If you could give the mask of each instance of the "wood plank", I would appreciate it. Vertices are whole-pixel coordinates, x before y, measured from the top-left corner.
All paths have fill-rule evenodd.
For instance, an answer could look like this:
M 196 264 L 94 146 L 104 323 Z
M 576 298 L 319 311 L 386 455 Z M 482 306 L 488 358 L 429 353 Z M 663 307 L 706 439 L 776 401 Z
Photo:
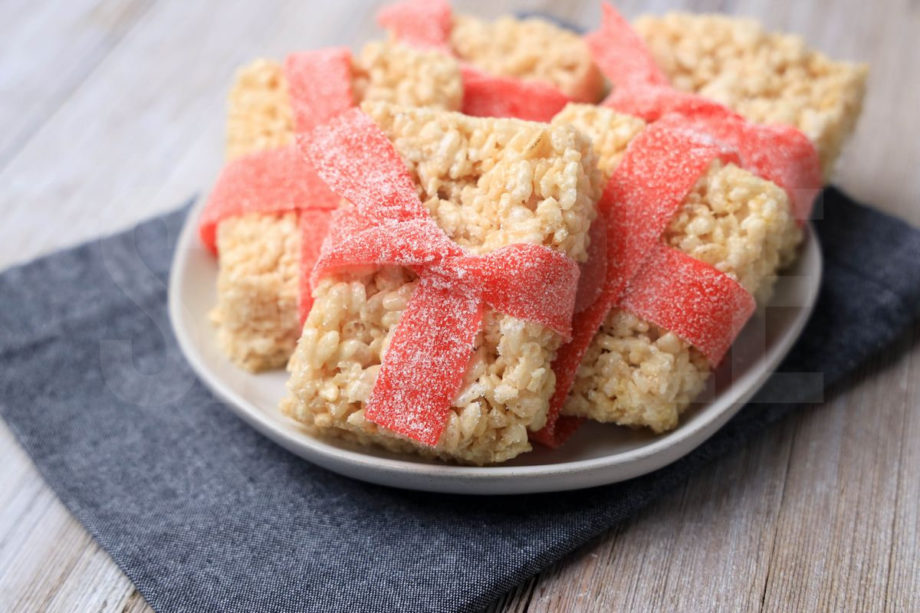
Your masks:
M 11 510 L 4 509 L 0 523 L 5 529 L 0 539 L 0 575 L 4 587 L 0 592 L 0 610 L 12 611 L 41 609 L 76 562 L 78 555 L 92 540 L 83 529 L 74 529 L 78 525 L 50 490 L 43 485 L 36 488 L 40 480 L 36 474 L 29 482 L 29 487 L 18 488 L 7 500 Z
M 0 242 L 0 265 L 23 260 L 45 251 L 127 225 L 143 217 L 177 204 L 156 199 L 181 159 L 197 164 L 194 182 L 187 186 L 187 196 L 208 186 L 220 165 L 222 147 L 223 113 L 214 111 L 220 108 L 233 71 L 240 64 L 260 55 L 277 56 L 310 40 L 310 46 L 323 46 L 349 40 L 355 23 L 350 7 L 324 8 L 323 19 L 317 19 L 310 4 L 290 0 L 256 5 L 238 0 L 223 3 L 217 12 L 209 5 L 178 2 L 159 2 L 87 79 L 64 106 L 34 136 L 0 173 L 0 183 L 7 187 L 0 196 L 0 207 L 6 212 L 8 227 L 18 229 Z M 196 138 L 208 143 L 208 153 L 192 161 L 185 155 Z
M 91 542 L 80 551 L 70 571 L 49 596 L 46 607 L 48 612 L 93 611 L 125 610 L 131 608 L 138 611 L 150 610 L 130 581 L 113 562 L 106 552 L 101 549 L 95 542 Z
M 889 562 L 889 574 L 887 580 L 886 611 L 920 611 L 920 476 L 917 471 L 920 466 L 920 351 L 913 351 L 909 357 L 910 363 L 908 368 L 905 418 L 901 428 L 899 463 L 890 469 L 897 472 L 898 485 L 895 499 L 886 502 L 894 506 L 893 534 Z M 920 323 L 913 329 L 913 344 L 920 344 Z M 878 406 L 885 407 L 880 401 Z
M 530 611 L 559 611 L 569 603 L 583 610 L 699 610 L 705 608 L 728 610 L 758 610 L 766 578 L 771 549 L 772 526 L 776 521 L 783 493 L 784 473 L 774 469 L 786 463 L 794 430 L 786 424 L 774 429 L 744 452 L 720 461 L 708 471 L 697 476 L 635 518 L 612 530 L 606 537 L 543 574 L 530 601 Z
M 890 566 L 899 471 L 901 448 L 903 427 L 908 414 L 919 410 L 907 404 L 907 385 L 912 357 L 907 355 L 895 360 L 880 358 L 867 371 L 871 376 L 854 390 L 820 408 L 805 412 L 798 418 L 798 429 L 790 460 L 786 487 L 764 599 L 764 607 L 775 610 L 879 610 L 885 601 Z
M 153 0 L 73 0 L 57 3 L 38 3 L 25 1 L 4 3 L 4 19 L 0 21 L 0 168 L 65 100 L 153 4 Z

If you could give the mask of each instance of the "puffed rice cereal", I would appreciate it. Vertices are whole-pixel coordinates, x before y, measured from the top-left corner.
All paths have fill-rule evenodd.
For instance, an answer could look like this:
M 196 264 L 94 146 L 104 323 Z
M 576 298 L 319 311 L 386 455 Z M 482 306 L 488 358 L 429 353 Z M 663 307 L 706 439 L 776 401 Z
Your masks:
M 541 326 L 487 310 L 460 389 L 455 398 L 447 427 L 435 448 L 426 448 L 364 420 L 364 404 L 374 384 L 389 341 L 418 280 L 406 269 L 387 267 L 324 278 L 314 289 L 314 303 L 289 366 L 291 377 L 281 411 L 304 424 L 311 432 L 401 451 L 415 452 L 465 463 L 482 464 L 504 461 L 530 449 L 527 432 L 542 428 L 556 379 L 550 365 L 561 340 L 558 334 Z M 434 219 L 451 239 L 478 255 L 514 243 L 542 244 L 580 261 L 586 260 L 587 235 L 601 189 L 601 177 L 589 141 L 573 128 L 508 119 L 488 119 L 417 109 L 409 110 L 378 103 L 365 103 L 362 107 L 385 132 L 408 167 L 419 194 Z
M 454 15 L 449 45 L 460 60 L 466 61 L 491 74 L 550 83 L 572 99 L 581 102 L 597 102 L 603 96 L 604 80 L 582 38 L 573 32 L 538 18 L 517 19 L 508 16 L 489 22 L 465 15 Z
M 282 367 L 292 353 L 300 332 L 298 305 L 300 265 L 300 242 L 297 213 L 278 215 L 252 214 L 225 219 L 218 225 L 217 234 L 220 271 L 218 277 L 218 304 L 210 315 L 216 326 L 219 346 L 236 364 L 252 372 Z M 397 103 L 406 106 L 427 106 L 448 110 L 459 109 L 462 98 L 462 82 L 457 62 L 443 53 L 419 50 L 391 42 L 372 42 L 365 46 L 352 64 L 352 88 L 356 101 L 375 100 Z M 289 144 L 293 141 L 293 115 L 282 65 L 272 60 L 259 59 L 241 68 L 229 96 L 226 154 L 228 159 Z
M 670 332 L 619 309 L 613 309 L 597 332 L 576 374 L 576 379 L 562 413 L 625 425 L 649 427 L 657 433 L 675 428 L 680 414 L 703 390 L 711 371 L 709 363 L 699 351 Z M 769 297 L 778 269 L 791 261 L 802 235 L 793 217 L 786 192 L 774 184 L 732 164 L 714 161 L 705 175 L 700 178 L 661 238 L 673 247 L 728 274 L 763 303 Z M 642 120 L 601 107 L 569 104 L 552 122 L 558 125 L 572 125 L 592 138 L 605 181 L 612 174 L 630 140 L 645 128 Z
M 822 53 L 809 49 L 800 36 L 767 32 L 754 20 L 716 15 L 698 15 L 683 13 L 670 13 L 663 16 L 643 16 L 635 21 L 634 27 L 645 40 L 657 63 L 677 89 L 697 93 L 726 105 L 752 121 L 793 125 L 809 137 L 818 149 L 825 178 L 829 177 L 846 139 L 852 131 L 861 110 L 868 70 L 866 65 L 832 61 Z

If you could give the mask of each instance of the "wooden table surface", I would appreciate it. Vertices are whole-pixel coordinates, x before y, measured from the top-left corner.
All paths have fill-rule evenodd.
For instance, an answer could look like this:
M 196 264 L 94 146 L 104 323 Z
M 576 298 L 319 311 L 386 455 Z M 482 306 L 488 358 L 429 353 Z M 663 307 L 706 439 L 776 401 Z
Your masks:
M 652 507 L 517 589 L 493 607 L 496 611 L 633 610 L 859 610 L 920 611 L 920 326 L 858 375 L 849 390 L 785 420 L 742 451 L 717 462 Z M 163 0 L 74 0 L 44 3 L 0 0 L 0 268 L 130 225 L 206 190 L 221 164 L 224 96 L 235 66 L 257 55 L 280 57 L 288 50 L 339 44 L 357 45 L 373 35 L 373 2 L 237 1 L 197 3 Z M 864 116 L 838 171 L 836 182 L 854 195 L 920 225 L 920 42 L 920 4 L 915 0 L 864 1 L 690 0 L 618 3 L 628 16 L 677 8 L 751 15 L 773 28 L 802 33 L 811 44 L 836 57 L 871 62 L 872 71 Z M 0 436 L 0 610 L 117 611 L 150 610 L 128 580 L 61 505 L 3 424 Z M 596 0 L 560 3 L 495 0 L 457 4 L 488 17 L 521 8 L 547 10 L 581 23 L 596 23 L 600 11 Z

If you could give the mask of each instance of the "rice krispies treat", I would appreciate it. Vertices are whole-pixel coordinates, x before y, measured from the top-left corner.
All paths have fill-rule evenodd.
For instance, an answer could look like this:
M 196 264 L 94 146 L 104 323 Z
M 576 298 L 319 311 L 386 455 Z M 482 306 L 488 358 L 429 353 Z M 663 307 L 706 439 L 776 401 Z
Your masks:
M 300 334 L 298 307 L 300 264 L 300 238 L 297 213 L 279 215 L 252 214 L 225 219 L 218 225 L 217 235 L 220 269 L 218 277 L 218 304 L 210 315 L 216 326 L 219 346 L 235 363 L 252 372 L 285 366 Z M 366 45 L 352 63 L 352 89 L 357 102 L 364 100 L 381 100 L 409 106 L 429 106 L 448 110 L 459 108 L 462 100 L 462 82 L 457 61 L 441 53 L 416 49 L 392 42 L 373 42 Z M 229 97 L 226 152 L 228 159 L 290 144 L 294 137 L 294 119 L 282 64 L 261 58 L 240 69 Z
M 657 433 L 675 428 L 680 414 L 703 389 L 712 369 L 702 353 L 670 332 L 617 308 L 608 315 L 584 356 L 562 413 L 625 425 L 649 427 Z M 663 240 L 673 247 L 730 275 L 763 304 L 768 299 L 778 269 L 792 261 L 802 234 L 792 215 L 787 193 L 774 184 L 732 164 L 714 161 L 705 175 L 700 178 L 663 234 Z M 570 104 L 554 119 L 554 123 L 572 125 L 592 137 L 603 176 L 608 179 L 621 158 L 629 141 L 644 128 L 644 121 L 605 108 Z
M 853 129 L 861 109 L 868 69 L 866 65 L 832 61 L 823 54 L 809 49 L 800 36 L 767 32 L 754 20 L 722 16 L 670 13 L 662 17 L 645 16 L 635 20 L 634 27 L 645 40 L 656 61 L 674 86 L 680 90 L 695 92 L 724 104 L 755 122 L 794 125 L 809 137 L 818 149 L 825 178 L 829 177 L 846 139 Z
M 423 447 L 364 420 L 364 405 L 375 383 L 381 360 L 403 311 L 418 282 L 413 274 L 403 268 L 381 268 L 325 278 L 314 289 L 314 303 L 289 366 L 291 376 L 282 410 L 315 433 L 467 463 L 480 464 L 504 461 L 530 449 L 528 431 L 542 428 L 556 379 L 550 367 L 561 339 L 554 331 L 487 309 L 460 389 L 453 402 L 448 425 L 435 448 Z M 362 106 L 389 137 L 410 171 L 427 210 L 451 239 L 475 253 L 485 253 L 512 243 L 542 244 L 584 262 L 589 231 L 602 185 L 591 143 L 573 128 L 508 119 L 476 118 L 424 110 L 402 110 L 386 105 L 368 103 Z
M 458 57 L 491 74 L 552 83 L 572 99 L 581 102 L 598 102 L 603 94 L 604 80 L 583 40 L 578 34 L 538 18 L 519 19 L 503 17 L 491 22 L 464 15 L 454 15 L 449 44 Z

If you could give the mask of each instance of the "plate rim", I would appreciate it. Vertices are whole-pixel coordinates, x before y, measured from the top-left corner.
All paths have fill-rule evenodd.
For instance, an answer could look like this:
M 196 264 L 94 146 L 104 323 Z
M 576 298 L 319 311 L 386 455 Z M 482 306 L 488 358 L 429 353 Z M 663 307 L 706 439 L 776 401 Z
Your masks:
M 428 463 L 376 456 L 336 446 L 297 430 L 294 421 L 289 428 L 280 420 L 273 420 L 266 413 L 241 396 L 207 367 L 183 321 L 180 289 L 187 274 L 189 256 L 197 238 L 198 221 L 206 199 L 200 198 L 187 214 L 172 257 L 168 287 L 168 314 L 173 332 L 184 357 L 198 378 L 236 415 L 263 435 L 303 459 L 348 477 L 392 487 L 433 492 L 478 495 L 521 494 L 575 490 L 623 481 L 658 470 L 684 456 L 713 436 L 763 385 L 799 338 L 815 307 L 823 273 L 823 257 L 818 239 L 810 222 L 804 225 L 804 244 L 817 259 L 815 278 L 807 286 L 806 303 L 788 331 L 757 360 L 767 360 L 766 364 L 741 376 L 753 379 L 741 387 L 734 381 L 719 396 L 727 395 L 726 408 L 707 419 L 685 424 L 640 447 L 604 456 L 558 463 L 521 466 L 474 466 Z M 620 476 L 611 479 L 607 473 L 619 468 Z M 571 476 L 571 481 L 560 481 L 561 476 Z M 633 470 L 623 469 L 631 464 Z M 540 480 L 553 477 L 544 483 Z

